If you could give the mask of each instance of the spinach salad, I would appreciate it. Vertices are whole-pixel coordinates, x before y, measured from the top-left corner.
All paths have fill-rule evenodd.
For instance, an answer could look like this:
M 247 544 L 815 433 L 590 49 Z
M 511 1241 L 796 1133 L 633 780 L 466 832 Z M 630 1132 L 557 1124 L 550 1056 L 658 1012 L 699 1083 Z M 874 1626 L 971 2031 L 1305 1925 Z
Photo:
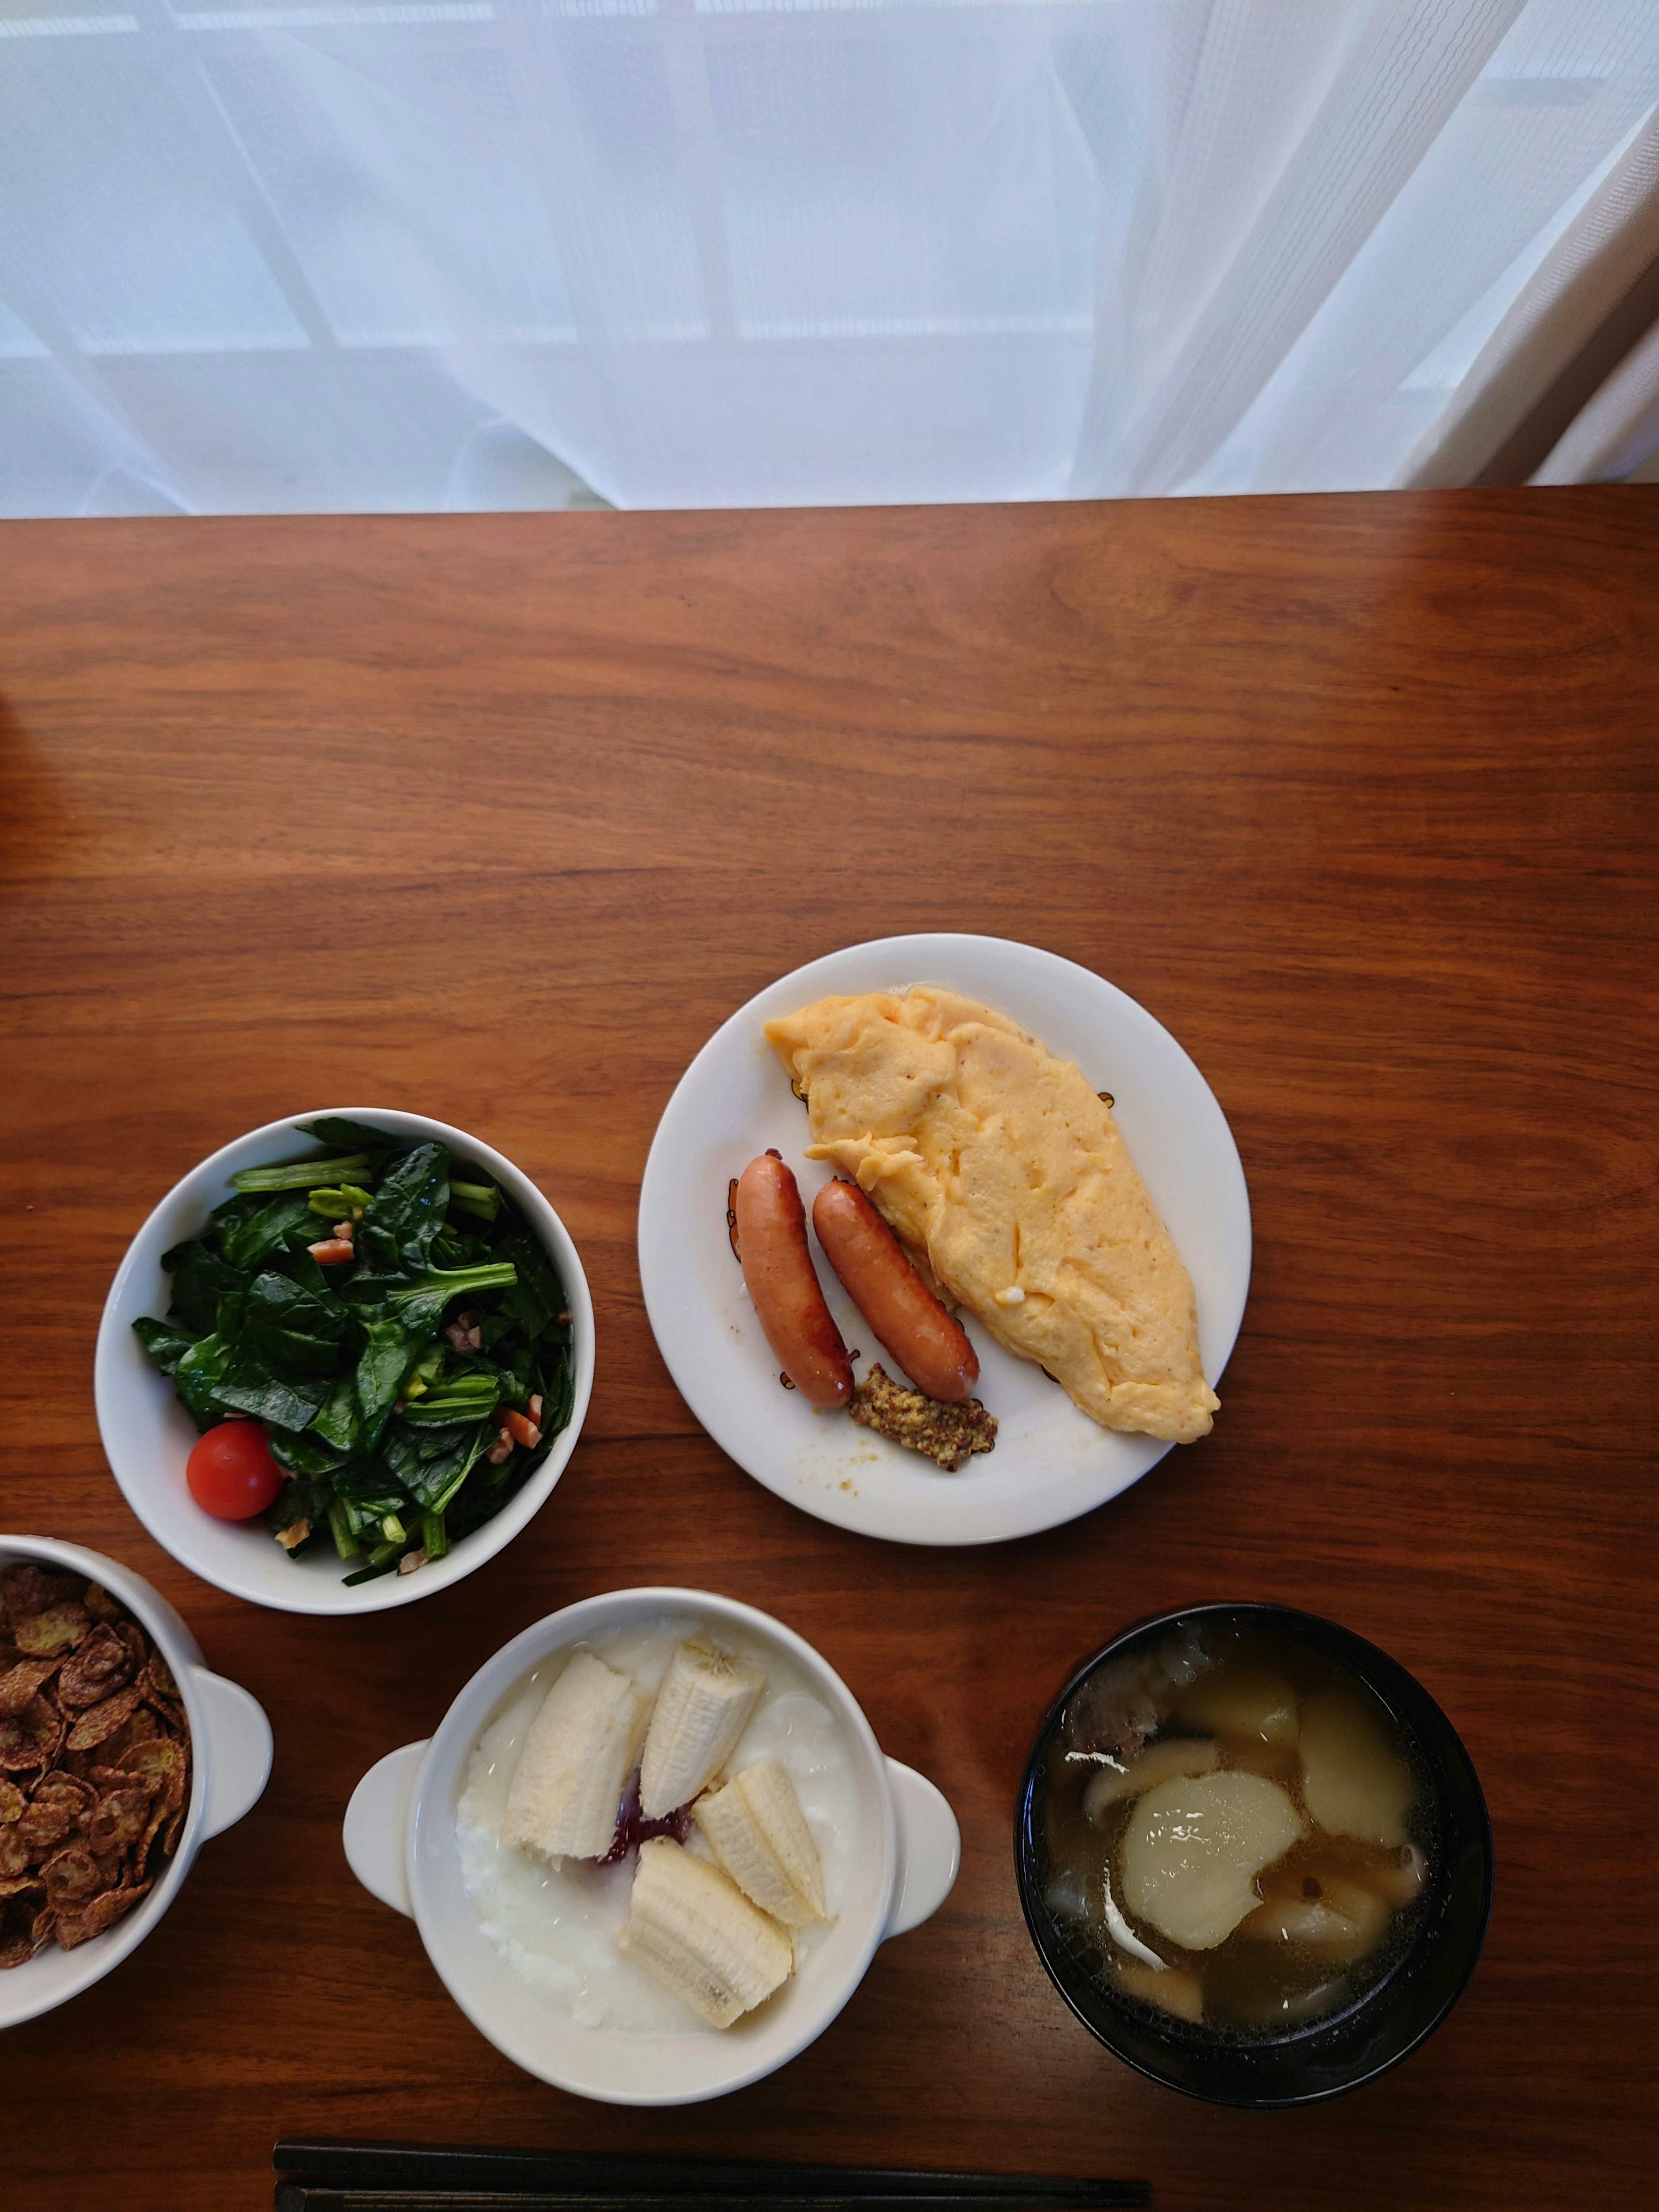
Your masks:
M 261 1424 L 282 1486 L 265 1517 L 276 1540 L 293 1557 L 331 1540 L 350 1585 L 441 1558 L 453 1543 L 494 1516 L 541 1462 L 571 1417 L 574 1389 L 570 1320 L 563 1287 L 544 1250 L 498 1187 L 438 1143 L 410 1141 L 336 1116 L 296 1126 L 325 1149 L 316 1158 L 236 1173 L 234 1195 L 213 1211 L 206 1232 L 167 1251 L 161 1263 L 173 1276 L 169 1318 L 137 1320 L 134 1329 L 203 1432 L 244 1417 Z

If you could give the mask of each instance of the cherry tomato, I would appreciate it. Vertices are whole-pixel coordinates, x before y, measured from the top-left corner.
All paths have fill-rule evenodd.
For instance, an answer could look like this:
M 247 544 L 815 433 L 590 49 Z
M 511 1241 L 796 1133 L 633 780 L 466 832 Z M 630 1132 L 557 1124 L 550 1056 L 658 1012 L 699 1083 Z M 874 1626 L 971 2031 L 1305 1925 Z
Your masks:
M 240 1521 L 252 1517 L 269 1509 L 282 1488 L 286 1477 L 270 1455 L 264 1426 L 255 1420 L 229 1420 L 204 1433 L 191 1450 L 186 1466 L 186 1483 L 196 1502 L 216 1518 Z

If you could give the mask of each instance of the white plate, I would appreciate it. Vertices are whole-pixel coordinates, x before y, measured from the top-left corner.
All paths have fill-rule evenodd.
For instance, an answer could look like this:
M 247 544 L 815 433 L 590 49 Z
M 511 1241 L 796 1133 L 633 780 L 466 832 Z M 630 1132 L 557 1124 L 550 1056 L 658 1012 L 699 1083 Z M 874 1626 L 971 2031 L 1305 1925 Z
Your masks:
M 942 1545 L 981 1543 L 1023 1536 L 1067 1522 L 1117 1495 L 1164 1456 L 1166 1443 L 1100 1429 L 1032 1364 L 1014 1358 L 963 1316 L 981 1364 L 979 1395 L 1000 1423 L 996 1448 L 952 1474 L 783 1389 L 730 1246 L 726 1219 L 727 1184 L 760 1150 L 775 1146 L 798 1176 L 806 1206 L 831 1170 L 805 1159 L 806 1115 L 763 1034 L 762 1023 L 832 994 L 853 994 L 930 982 L 953 988 L 1010 1016 L 1115 1097 L 1117 1125 L 1194 1284 L 1204 1371 L 1214 1385 L 1235 1344 L 1248 1292 L 1251 1246 L 1249 1200 L 1238 1153 L 1221 1109 L 1194 1062 L 1151 1014 L 1101 977 L 1048 951 L 998 938 L 927 933 L 848 947 L 773 983 L 725 1024 L 694 1060 L 664 1111 L 646 1167 L 640 1202 L 639 1255 L 647 1311 L 665 1363 L 691 1409 L 718 1443 L 752 1476 L 787 1500 L 835 1524 L 891 1540 Z M 828 1302 L 849 1346 L 878 1358 L 880 1349 L 816 1247 Z

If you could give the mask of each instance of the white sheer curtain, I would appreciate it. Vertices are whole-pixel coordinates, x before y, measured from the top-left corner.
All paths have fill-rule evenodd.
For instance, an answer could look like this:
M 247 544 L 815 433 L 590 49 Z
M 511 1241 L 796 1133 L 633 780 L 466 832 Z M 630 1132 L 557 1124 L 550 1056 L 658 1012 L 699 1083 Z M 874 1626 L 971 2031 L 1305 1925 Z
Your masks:
M 896 501 L 1386 485 L 1422 444 L 1518 295 L 1659 104 L 1659 0 L 0 0 L 0 512 L 35 514 Z

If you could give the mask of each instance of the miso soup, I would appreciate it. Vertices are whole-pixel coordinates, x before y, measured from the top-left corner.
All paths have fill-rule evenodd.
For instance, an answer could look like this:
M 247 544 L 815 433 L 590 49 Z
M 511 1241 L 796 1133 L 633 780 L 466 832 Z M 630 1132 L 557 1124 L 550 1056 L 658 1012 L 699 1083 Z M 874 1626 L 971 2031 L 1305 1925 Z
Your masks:
M 1115 1656 L 1088 1677 L 1068 1701 L 1048 1751 L 1035 1812 L 1048 1852 L 1048 1911 L 1118 1995 L 1200 2028 L 1244 2038 L 1291 2032 L 1348 2008 L 1404 1955 L 1435 1869 L 1433 1790 L 1413 1745 L 1379 1698 L 1349 1670 L 1285 1631 L 1197 1622 L 1146 1648 Z

